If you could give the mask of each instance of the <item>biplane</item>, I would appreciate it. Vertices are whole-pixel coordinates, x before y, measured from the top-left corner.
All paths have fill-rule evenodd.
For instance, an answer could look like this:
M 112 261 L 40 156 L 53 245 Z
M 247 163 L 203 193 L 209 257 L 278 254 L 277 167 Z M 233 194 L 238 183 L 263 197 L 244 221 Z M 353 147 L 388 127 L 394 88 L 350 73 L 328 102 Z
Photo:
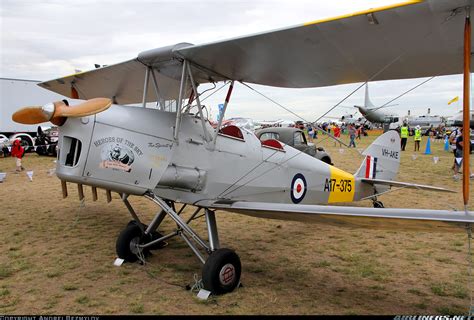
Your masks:
M 88 100 L 72 107 L 64 101 L 21 109 L 12 116 L 15 121 L 26 123 L 52 122 L 60 127 L 59 152 L 56 172 L 63 185 L 63 195 L 67 196 L 66 182 L 77 183 L 80 198 L 84 197 L 83 185 L 92 186 L 93 200 L 97 199 L 97 188 L 105 189 L 109 202 L 113 191 L 119 194 L 133 219 L 118 236 L 116 250 L 119 257 L 130 262 L 144 259 L 148 251 L 159 247 L 170 238 L 181 236 L 202 264 L 203 287 L 215 294 L 231 292 L 239 285 L 241 273 L 241 262 L 235 251 L 220 246 L 215 210 L 222 210 L 259 217 L 333 224 L 352 227 L 381 227 L 398 228 L 410 225 L 417 229 L 453 230 L 471 225 L 474 221 L 473 212 L 466 210 L 457 211 L 447 210 L 384 208 L 377 197 L 395 187 L 447 191 L 443 188 L 395 181 L 401 157 L 399 136 L 394 130 L 381 135 L 362 153 L 365 157 L 355 175 L 322 162 L 275 139 L 260 141 L 251 131 L 231 125 L 222 128 L 222 117 L 214 130 L 204 113 L 199 86 L 208 83 L 226 82 L 228 86 L 223 113 L 230 104 L 234 81 L 278 87 L 304 88 L 380 80 L 400 79 L 463 73 L 463 61 L 469 58 L 471 49 L 468 24 L 471 9 L 469 0 L 413 1 L 263 33 L 199 45 L 181 43 L 141 52 L 136 58 L 120 63 L 44 82 L 40 86 L 71 98 Z M 128 199 L 131 195 L 144 197 L 157 204 L 159 210 L 150 223 L 143 223 Z M 207 240 L 196 232 L 190 224 L 200 216 L 205 216 Z M 157 230 L 166 216 L 176 223 L 176 230 L 164 236 Z M 373 208 L 332 205 L 332 204 L 369 199 L 375 204 Z M 175 207 L 177 203 L 197 207 L 186 221 Z M 148 102 L 156 102 L 156 108 L 146 108 Z M 463 60 L 466 45 L 468 57 Z M 135 103 L 143 106 L 127 106 Z

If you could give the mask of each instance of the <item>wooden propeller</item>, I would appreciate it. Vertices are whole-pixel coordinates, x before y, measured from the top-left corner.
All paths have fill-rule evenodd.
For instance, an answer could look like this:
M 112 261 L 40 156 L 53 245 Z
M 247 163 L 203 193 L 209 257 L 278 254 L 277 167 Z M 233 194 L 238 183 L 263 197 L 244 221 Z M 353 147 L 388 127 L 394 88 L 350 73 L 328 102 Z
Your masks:
M 69 107 L 65 102 L 61 101 L 47 104 L 43 106 L 33 106 L 25 107 L 15 112 L 12 116 L 13 121 L 24 124 L 35 124 L 50 121 L 54 124 L 59 125 L 63 124 L 67 117 L 71 117 L 76 118 L 96 114 L 105 110 L 111 106 L 112 102 L 109 98 L 94 98 L 75 106 Z

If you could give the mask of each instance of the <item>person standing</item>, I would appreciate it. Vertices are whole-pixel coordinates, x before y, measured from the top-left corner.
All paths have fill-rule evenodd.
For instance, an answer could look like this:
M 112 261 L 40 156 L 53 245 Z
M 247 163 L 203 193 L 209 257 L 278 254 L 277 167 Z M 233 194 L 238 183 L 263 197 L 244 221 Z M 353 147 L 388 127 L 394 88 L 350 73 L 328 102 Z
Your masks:
M 356 130 L 353 124 L 349 124 L 348 131 L 348 132 L 350 139 L 349 147 L 354 146 L 352 147 L 356 148 L 355 142 L 356 134 Z
M 415 148 L 415 152 L 420 150 L 421 138 L 421 130 L 419 125 L 417 125 L 414 132 L 414 138 Z
M 462 126 L 459 130 L 459 134 L 456 138 L 456 146 L 455 155 L 454 168 L 454 172 L 453 179 L 455 180 L 459 180 L 459 178 L 458 174 L 463 164 L 463 151 L 464 145 L 462 132 L 463 130 Z M 471 180 L 473 177 L 474 179 L 474 174 L 471 174 L 471 171 L 469 170 Z M 467 147 L 470 148 L 470 144 L 468 144 Z
M 15 159 L 16 165 L 16 171 L 17 173 L 22 171 L 24 169 L 22 165 L 22 158 L 24 154 L 25 150 L 21 145 L 19 140 L 18 139 L 14 141 L 13 144 L 11 151 L 11 156 Z
M 356 128 L 356 136 L 357 134 L 356 138 L 360 140 L 361 138 L 361 134 L 362 126 L 360 125 L 359 124 Z
M 400 128 L 401 146 L 401 150 L 404 151 L 406 146 L 407 140 L 409 134 L 409 130 L 406 122 L 404 122 L 402 127 Z
M 338 139 L 339 140 L 340 140 L 341 134 L 341 129 L 336 123 L 333 129 L 334 133 L 334 137 Z M 341 143 L 339 143 L 339 144 L 341 148 Z M 336 147 L 336 143 L 335 141 L 335 145 Z
M 457 170 L 455 169 L 456 165 L 456 142 L 458 135 L 459 137 L 460 132 L 459 128 L 455 128 L 450 134 L 448 138 L 451 150 L 453 151 L 454 159 L 453 165 L 451 169 L 453 170 Z M 455 171 L 455 175 L 456 174 L 459 172 Z
M 309 142 L 313 142 L 314 133 L 313 129 L 314 130 L 311 124 L 307 124 L 307 130 Z

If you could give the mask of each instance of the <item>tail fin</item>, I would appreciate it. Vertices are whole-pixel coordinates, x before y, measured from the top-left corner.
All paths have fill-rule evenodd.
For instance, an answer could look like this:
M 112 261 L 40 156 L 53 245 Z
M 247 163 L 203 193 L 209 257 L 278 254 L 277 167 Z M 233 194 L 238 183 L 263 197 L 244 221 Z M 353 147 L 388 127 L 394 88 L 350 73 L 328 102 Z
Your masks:
M 365 117 L 369 114 L 371 113 L 372 109 L 375 109 L 375 107 L 371 101 L 370 102 L 368 88 L 368 84 L 367 82 L 365 89 L 365 95 L 364 106 L 362 106 L 354 105 L 355 108 L 358 108 L 360 113 Z
M 366 156 L 359 169 L 354 175 L 358 178 L 374 179 L 387 180 L 393 180 L 396 176 L 398 172 L 400 164 L 400 138 L 398 133 L 394 130 L 390 130 L 377 138 L 362 154 Z
M 365 92 L 365 96 L 364 107 L 368 109 L 372 109 L 376 107 L 372 103 L 369 98 L 368 83 L 366 83 Z

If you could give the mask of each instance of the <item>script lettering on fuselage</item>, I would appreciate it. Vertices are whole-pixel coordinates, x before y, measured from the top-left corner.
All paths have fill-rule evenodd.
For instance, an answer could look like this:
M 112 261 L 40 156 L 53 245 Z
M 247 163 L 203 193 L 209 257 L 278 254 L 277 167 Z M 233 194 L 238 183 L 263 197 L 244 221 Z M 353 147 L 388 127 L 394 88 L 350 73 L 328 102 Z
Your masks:
M 398 160 L 399 158 L 399 152 L 397 151 L 391 150 L 384 148 L 382 148 L 382 156 L 395 159 Z

